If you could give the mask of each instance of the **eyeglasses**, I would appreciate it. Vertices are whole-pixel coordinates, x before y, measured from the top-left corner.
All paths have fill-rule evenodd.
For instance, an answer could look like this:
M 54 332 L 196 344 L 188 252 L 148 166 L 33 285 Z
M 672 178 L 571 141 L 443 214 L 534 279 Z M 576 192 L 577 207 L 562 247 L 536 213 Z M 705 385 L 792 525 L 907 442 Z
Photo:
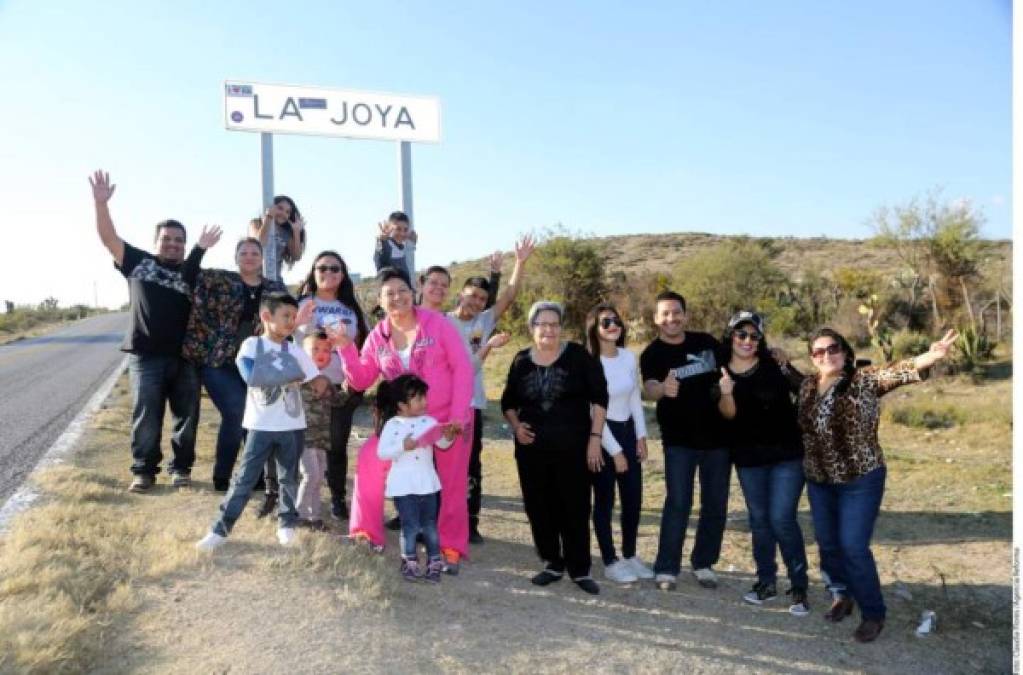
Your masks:
M 340 265 L 319 265 L 315 267 L 316 272 L 325 273 L 329 272 L 334 273 L 340 273 L 342 269 Z
M 763 338 L 762 334 L 758 332 L 748 332 L 744 330 L 740 330 L 733 333 L 734 337 L 740 341 L 744 341 L 748 340 L 758 342 Z
M 546 329 L 550 329 L 554 330 L 559 328 L 560 330 L 561 324 L 557 322 L 536 322 L 532 324 L 534 328 Z
M 609 329 L 613 326 L 623 327 L 623 324 L 621 320 L 615 317 L 605 317 L 600 320 L 600 326 L 605 329 Z
M 833 342 L 825 347 L 811 350 L 811 358 L 816 359 L 822 358 L 826 354 L 830 356 L 839 354 L 842 350 L 841 346 L 837 343 Z

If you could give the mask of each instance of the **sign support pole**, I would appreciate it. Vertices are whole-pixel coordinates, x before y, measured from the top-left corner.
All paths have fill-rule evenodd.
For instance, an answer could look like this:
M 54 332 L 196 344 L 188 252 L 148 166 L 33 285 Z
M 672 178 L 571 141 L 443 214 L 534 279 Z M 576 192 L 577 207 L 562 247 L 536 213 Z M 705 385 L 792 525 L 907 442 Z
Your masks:
M 262 208 L 259 214 L 261 220 L 265 212 L 272 204 L 274 193 L 273 151 L 273 134 L 264 132 L 260 134 L 261 157 L 260 161 L 261 177 L 261 194 Z M 267 244 L 264 248 L 263 265 L 264 278 L 276 279 L 276 248 L 275 244 L 276 226 L 271 219 L 270 230 L 267 234 Z
M 399 172 L 399 209 L 408 216 L 410 223 L 410 229 L 415 230 L 415 221 L 413 213 L 413 205 L 411 151 L 411 143 L 407 141 L 398 141 Z M 408 261 L 408 267 L 413 278 L 415 274 L 414 245 L 406 254 Z M 414 291 L 416 280 L 411 279 Z

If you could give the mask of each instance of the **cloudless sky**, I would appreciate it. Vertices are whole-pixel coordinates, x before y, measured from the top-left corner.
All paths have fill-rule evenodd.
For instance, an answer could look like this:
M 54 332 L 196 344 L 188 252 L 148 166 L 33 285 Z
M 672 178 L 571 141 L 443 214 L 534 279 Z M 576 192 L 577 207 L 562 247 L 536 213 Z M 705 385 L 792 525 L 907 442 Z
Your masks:
M 511 247 L 515 234 L 557 223 L 595 235 L 681 231 L 860 238 L 870 236 L 869 215 L 881 204 L 901 203 L 940 184 L 949 199 L 969 198 L 986 213 L 985 237 L 1011 237 L 1010 4 L 1007 0 L 720 3 L 512 2 L 103 2 L 0 0 L 0 189 L 5 227 L 0 265 L 0 298 L 33 303 L 52 295 L 67 303 L 119 305 L 128 293 L 96 236 L 87 176 L 93 168 L 107 168 L 118 188 L 110 208 L 123 239 L 149 249 L 155 221 L 176 217 L 196 236 L 203 223 L 220 223 L 228 235 L 206 258 L 207 265 L 231 268 L 233 243 L 260 208 L 259 135 L 224 130 L 221 83 L 226 79 L 435 95 L 442 105 L 442 144 L 413 146 L 415 221 L 421 236 L 417 265 L 441 264 Z M 308 254 L 285 279 L 297 281 L 320 249 L 337 248 L 356 272 L 370 273 L 375 223 L 398 205 L 396 143 L 279 135 L 275 139 L 276 191 L 292 195 L 309 222 Z

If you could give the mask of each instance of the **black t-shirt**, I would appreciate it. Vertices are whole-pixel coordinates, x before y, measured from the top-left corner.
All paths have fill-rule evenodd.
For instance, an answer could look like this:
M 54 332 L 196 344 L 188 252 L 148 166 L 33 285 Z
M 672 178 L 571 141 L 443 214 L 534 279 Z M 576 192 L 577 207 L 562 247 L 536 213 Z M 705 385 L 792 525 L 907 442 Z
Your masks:
M 793 396 L 798 390 L 801 377 L 795 370 L 792 377 L 787 377 L 773 359 L 764 358 L 752 369 L 741 374 L 730 373 L 735 383 L 733 397 L 736 408 L 736 416 L 731 420 L 724 421 L 734 464 L 741 467 L 761 466 L 802 458 L 803 446 Z
M 663 381 L 671 370 L 679 381 L 679 392 L 675 398 L 663 397 L 657 402 L 657 418 L 664 445 L 700 449 L 725 447 L 722 420 L 711 390 L 722 377 L 716 360 L 721 346 L 716 339 L 706 333 L 686 331 L 682 344 L 669 344 L 657 338 L 641 353 L 640 366 L 643 381 L 654 380 Z
M 122 264 L 118 268 L 129 283 L 130 323 L 121 349 L 127 352 L 143 354 L 180 355 L 191 308 L 193 289 L 205 250 L 197 246 L 193 248 L 186 260 L 180 264 L 160 263 L 154 255 L 125 243 Z
M 502 411 L 517 410 L 520 421 L 529 423 L 542 447 L 561 446 L 564 452 L 587 446 L 591 424 L 590 407 L 595 404 L 606 408 L 608 404 L 608 389 L 600 362 L 577 343 L 567 342 L 561 355 L 549 366 L 539 366 L 532 360 L 530 348 L 525 349 L 516 354 L 510 368 L 507 383 L 501 399 Z

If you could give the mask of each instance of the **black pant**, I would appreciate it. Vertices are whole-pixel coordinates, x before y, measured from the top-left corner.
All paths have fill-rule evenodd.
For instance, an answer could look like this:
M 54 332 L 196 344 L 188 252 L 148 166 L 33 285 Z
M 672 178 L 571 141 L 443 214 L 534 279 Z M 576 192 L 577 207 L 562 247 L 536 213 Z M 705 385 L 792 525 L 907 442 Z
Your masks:
M 589 430 L 584 428 L 577 439 L 553 438 L 545 440 L 539 435 L 532 445 L 524 446 L 517 443 L 515 455 L 526 514 L 529 521 L 535 546 L 539 555 L 549 569 L 561 572 L 566 570 L 573 579 L 588 576 L 591 571 L 589 525 L 591 491 L 589 473 L 586 463 L 586 445 Z
M 483 411 L 479 409 L 474 409 L 474 417 L 473 438 L 469 465 L 468 470 L 469 474 L 468 487 L 468 510 L 471 529 L 478 529 L 482 498 L 482 467 L 481 463 L 483 420 Z
M 346 493 L 346 480 L 348 465 L 348 456 L 347 447 L 351 433 L 354 412 L 363 399 L 363 394 L 355 393 L 346 402 L 343 406 L 332 408 L 330 422 L 330 447 L 326 453 L 327 461 L 327 481 L 331 494 L 334 499 L 344 500 Z
M 611 565 L 618 560 L 612 537 L 612 514 L 615 498 L 615 485 L 617 484 L 621 502 L 622 555 L 627 559 L 636 555 L 636 546 L 642 499 L 642 472 L 637 453 L 635 429 L 633 419 L 624 422 L 606 421 L 607 426 L 621 446 L 629 469 L 624 473 L 616 473 L 611 457 L 603 450 L 604 465 L 600 472 L 592 475 L 594 502 L 592 519 L 594 530 L 605 566 Z

